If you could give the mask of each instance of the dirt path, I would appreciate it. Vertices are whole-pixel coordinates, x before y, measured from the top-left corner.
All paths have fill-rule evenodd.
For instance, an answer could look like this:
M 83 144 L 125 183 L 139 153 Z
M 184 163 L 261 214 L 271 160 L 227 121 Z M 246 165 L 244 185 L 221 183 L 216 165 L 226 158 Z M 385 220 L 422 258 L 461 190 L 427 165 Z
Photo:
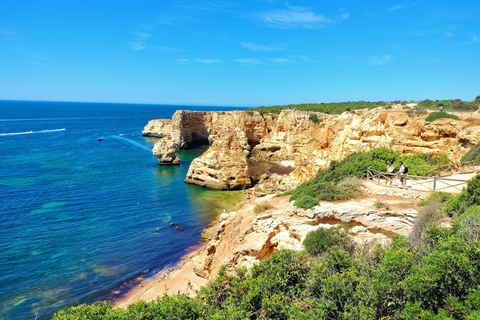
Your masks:
M 466 188 L 467 184 L 467 181 L 476 176 L 478 173 L 467 173 L 465 174 L 455 174 L 451 176 L 432 178 L 419 180 L 407 179 L 406 188 L 403 190 L 411 190 L 423 192 L 433 192 L 435 183 L 435 191 L 439 191 L 452 193 L 457 194 L 461 192 L 462 188 Z M 398 178 L 394 178 L 391 187 L 390 184 L 385 184 L 385 180 L 382 179 L 379 185 L 371 180 L 367 181 L 367 186 L 374 185 L 379 186 L 376 188 L 372 186 L 372 188 L 377 189 L 380 187 L 385 190 L 389 190 L 402 189 L 400 180 Z

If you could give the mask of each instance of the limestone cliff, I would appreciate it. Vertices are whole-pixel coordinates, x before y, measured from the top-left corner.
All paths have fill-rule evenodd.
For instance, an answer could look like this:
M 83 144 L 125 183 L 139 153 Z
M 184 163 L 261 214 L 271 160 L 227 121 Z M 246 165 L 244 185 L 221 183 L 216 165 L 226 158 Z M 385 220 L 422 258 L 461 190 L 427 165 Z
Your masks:
M 274 162 L 287 161 L 294 162 L 295 170 L 287 175 L 266 177 L 256 188 L 257 194 L 261 195 L 291 188 L 314 177 L 319 168 L 326 167 L 332 159 L 339 161 L 355 151 L 367 151 L 374 148 L 384 146 L 404 154 L 447 153 L 451 160 L 458 161 L 467 150 L 480 140 L 480 124 L 475 121 L 444 119 L 437 120 L 431 123 L 425 121 L 425 116 L 407 113 L 400 106 L 389 110 L 381 108 L 332 115 L 316 113 L 320 121 L 317 125 L 308 118 L 312 112 L 285 110 L 279 115 L 245 111 L 202 112 L 177 111 L 171 120 L 153 120 L 145 128 L 144 135 L 163 137 L 155 146 L 154 152 L 160 159 L 173 158 L 172 148 L 178 149 L 192 147 L 203 144 L 211 144 L 208 150 L 191 164 L 186 181 L 215 189 L 237 189 L 250 186 L 253 180 L 248 170 L 248 161 L 259 161 Z

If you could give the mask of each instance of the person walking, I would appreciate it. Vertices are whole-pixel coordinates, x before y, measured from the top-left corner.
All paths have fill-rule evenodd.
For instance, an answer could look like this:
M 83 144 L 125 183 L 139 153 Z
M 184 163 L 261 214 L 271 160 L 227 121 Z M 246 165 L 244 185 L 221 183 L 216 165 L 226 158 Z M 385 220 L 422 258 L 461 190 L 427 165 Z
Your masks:
M 389 180 L 390 184 L 391 186 L 392 184 L 394 174 L 394 170 L 395 170 L 392 162 L 391 161 L 387 167 L 387 173 L 385 183 L 386 185 Z
M 408 168 L 404 165 L 402 161 L 399 162 L 400 166 L 399 170 L 396 176 L 400 178 L 400 180 L 402 187 L 405 187 L 406 181 L 406 173 L 408 172 Z

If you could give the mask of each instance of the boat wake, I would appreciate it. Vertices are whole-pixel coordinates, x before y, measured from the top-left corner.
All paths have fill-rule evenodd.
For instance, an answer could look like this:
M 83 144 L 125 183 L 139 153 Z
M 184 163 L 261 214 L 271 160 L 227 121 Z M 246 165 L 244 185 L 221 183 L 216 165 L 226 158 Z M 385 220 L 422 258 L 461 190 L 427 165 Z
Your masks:
M 0 136 L 5 136 L 20 135 L 29 134 L 42 133 L 53 132 L 64 131 L 67 129 L 63 128 L 61 129 L 44 130 L 38 131 L 29 131 L 25 132 L 11 133 L 0 133 Z
M 128 139 L 122 136 L 112 136 L 112 138 L 113 138 L 124 141 L 128 142 L 142 149 L 146 150 L 150 152 L 152 151 L 152 149 L 135 141 Z

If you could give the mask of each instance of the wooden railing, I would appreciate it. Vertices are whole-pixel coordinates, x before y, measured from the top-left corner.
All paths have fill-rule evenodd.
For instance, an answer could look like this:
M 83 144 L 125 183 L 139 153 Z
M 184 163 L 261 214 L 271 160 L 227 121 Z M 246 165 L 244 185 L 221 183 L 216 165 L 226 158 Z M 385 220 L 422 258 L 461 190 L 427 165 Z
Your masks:
M 445 176 L 449 176 L 458 173 L 472 173 L 479 172 L 479 169 L 475 167 L 474 160 L 470 161 L 456 163 L 452 163 L 445 165 L 427 166 L 423 165 L 418 167 L 428 168 L 428 174 L 434 175 L 438 177 Z
M 446 178 L 439 176 L 419 176 L 404 174 L 399 175 L 395 174 L 390 174 L 373 169 L 370 166 L 367 170 L 367 179 L 375 183 L 379 184 L 383 181 L 388 182 L 390 178 L 397 180 L 403 177 L 403 185 L 401 182 L 399 187 L 404 189 L 407 188 L 407 181 L 409 189 L 424 191 L 432 191 L 434 192 L 444 190 L 450 188 L 454 188 L 460 191 L 466 184 L 468 180 Z M 473 170 L 472 172 L 478 172 L 472 162 Z M 463 173 L 468 173 L 464 171 Z

